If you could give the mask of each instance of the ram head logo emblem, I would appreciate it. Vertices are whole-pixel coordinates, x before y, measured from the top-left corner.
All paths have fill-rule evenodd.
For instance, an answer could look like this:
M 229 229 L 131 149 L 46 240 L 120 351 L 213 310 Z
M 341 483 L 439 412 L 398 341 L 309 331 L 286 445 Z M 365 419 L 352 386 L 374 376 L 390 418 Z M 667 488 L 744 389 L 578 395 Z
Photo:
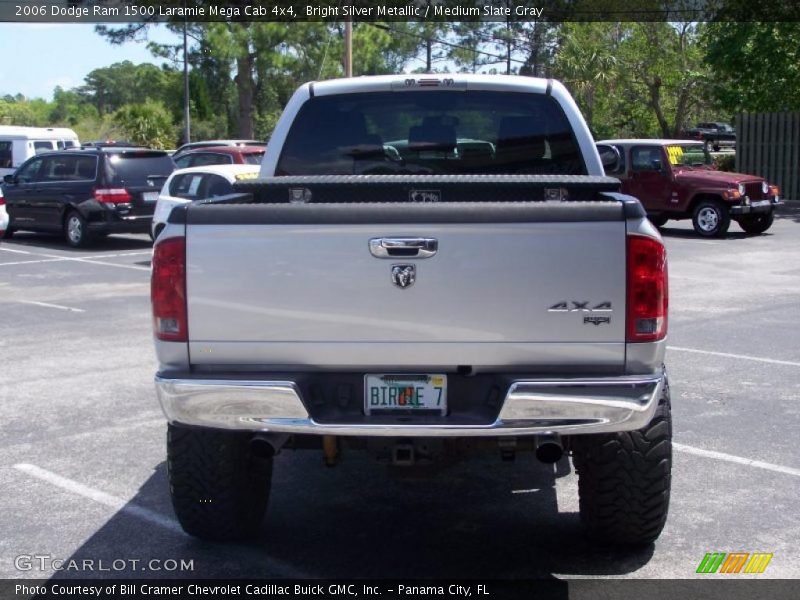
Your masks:
M 416 267 L 412 264 L 398 264 L 392 266 L 391 275 L 393 284 L 403 289 L 411 286 L 415 282 L 416 274 Z

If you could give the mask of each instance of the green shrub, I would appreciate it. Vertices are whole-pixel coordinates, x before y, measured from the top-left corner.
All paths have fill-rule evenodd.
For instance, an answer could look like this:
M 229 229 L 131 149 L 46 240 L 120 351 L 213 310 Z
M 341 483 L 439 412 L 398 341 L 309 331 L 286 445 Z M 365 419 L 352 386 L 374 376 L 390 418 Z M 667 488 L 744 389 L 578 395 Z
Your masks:
M 725 152 L 727 153 L 716 153 L 712 156 L 715 167 L 721 171 L 731 172 L 735 171 L 735 153 Z
M 175 131 L 170 114 L 162 103 L 149 100 L 141 104 L 129 104 L 123 106 L 113 113 L 113 121 L 127 139 L 132 143 L 145 145 L 154 148 L 161 149 L 169 147 L 174 143 Z

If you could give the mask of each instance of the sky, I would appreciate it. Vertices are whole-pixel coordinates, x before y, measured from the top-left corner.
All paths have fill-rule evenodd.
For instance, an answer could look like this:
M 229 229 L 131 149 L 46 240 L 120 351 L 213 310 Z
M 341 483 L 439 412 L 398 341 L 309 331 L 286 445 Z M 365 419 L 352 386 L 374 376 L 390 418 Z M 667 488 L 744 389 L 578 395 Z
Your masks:
M 147 50 L 146 43 L 129 42 L 115 47 L 95 32 L 93 24 L 56 23 L 28 24 L 0 23 L 0 55 L 4 58 L 0 63 L 0 96 L 21 93 L 27 97 L 52 100 L 53 89 L 57 86 L 67 89 L 83 85 L 85 76 L 94 69 L 127 60 L 136 64 L 147 62 L 159 65 L 165 61 L 156 58 Z M 161 25 L 150 27 L 149 40 L 165 43 L 178 43 L 179 39 Z

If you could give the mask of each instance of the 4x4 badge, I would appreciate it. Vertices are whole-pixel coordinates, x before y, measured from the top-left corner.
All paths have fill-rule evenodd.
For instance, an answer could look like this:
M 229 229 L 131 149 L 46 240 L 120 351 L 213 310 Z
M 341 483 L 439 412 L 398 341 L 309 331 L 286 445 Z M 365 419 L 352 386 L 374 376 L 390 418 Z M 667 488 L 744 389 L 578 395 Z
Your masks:
M 391 269 L 391 276 L 393 284 L 403 289 L 411 286 L 415 282 L 416 274 L 416 267 L 412 264 L 394 264 Z
M 613 312 L 612 305 L 609 301 L 602 302 L 591 307 L 589 307 L 590 301 L 575 301 L 571 301 L 572 308 L 570 308 L 567 301 L 559 302 L 548 308 L 548 312 Z

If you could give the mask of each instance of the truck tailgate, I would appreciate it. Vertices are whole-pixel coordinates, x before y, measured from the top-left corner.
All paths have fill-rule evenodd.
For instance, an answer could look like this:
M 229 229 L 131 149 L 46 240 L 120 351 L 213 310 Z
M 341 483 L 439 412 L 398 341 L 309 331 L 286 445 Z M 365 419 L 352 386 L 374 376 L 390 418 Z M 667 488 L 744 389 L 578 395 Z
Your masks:
M 305 205 L 279 204 L 221 204 L 189 207 L 186 215 L 188 324 L 191 362 L 196 365 L 249 365 L 278 370 L 285 365 L 326 368 L 425 368 L 469 365 L 475 369 L 587 365 L 612 367 L 624 364 L 625 310 L 625 223 L 621 203 L 610 201 L 587 202 L 443 203 L 384 204 L 364 203 Z M 388 246 L 397 240 L 434 240 L 435 252 L 424 258 L 400 249 L 399 255 L 380 257 L 371 252 L 370 240 L 386 241 Z M 413 267 L 413 284 L 393 274 L 394 267 Z

